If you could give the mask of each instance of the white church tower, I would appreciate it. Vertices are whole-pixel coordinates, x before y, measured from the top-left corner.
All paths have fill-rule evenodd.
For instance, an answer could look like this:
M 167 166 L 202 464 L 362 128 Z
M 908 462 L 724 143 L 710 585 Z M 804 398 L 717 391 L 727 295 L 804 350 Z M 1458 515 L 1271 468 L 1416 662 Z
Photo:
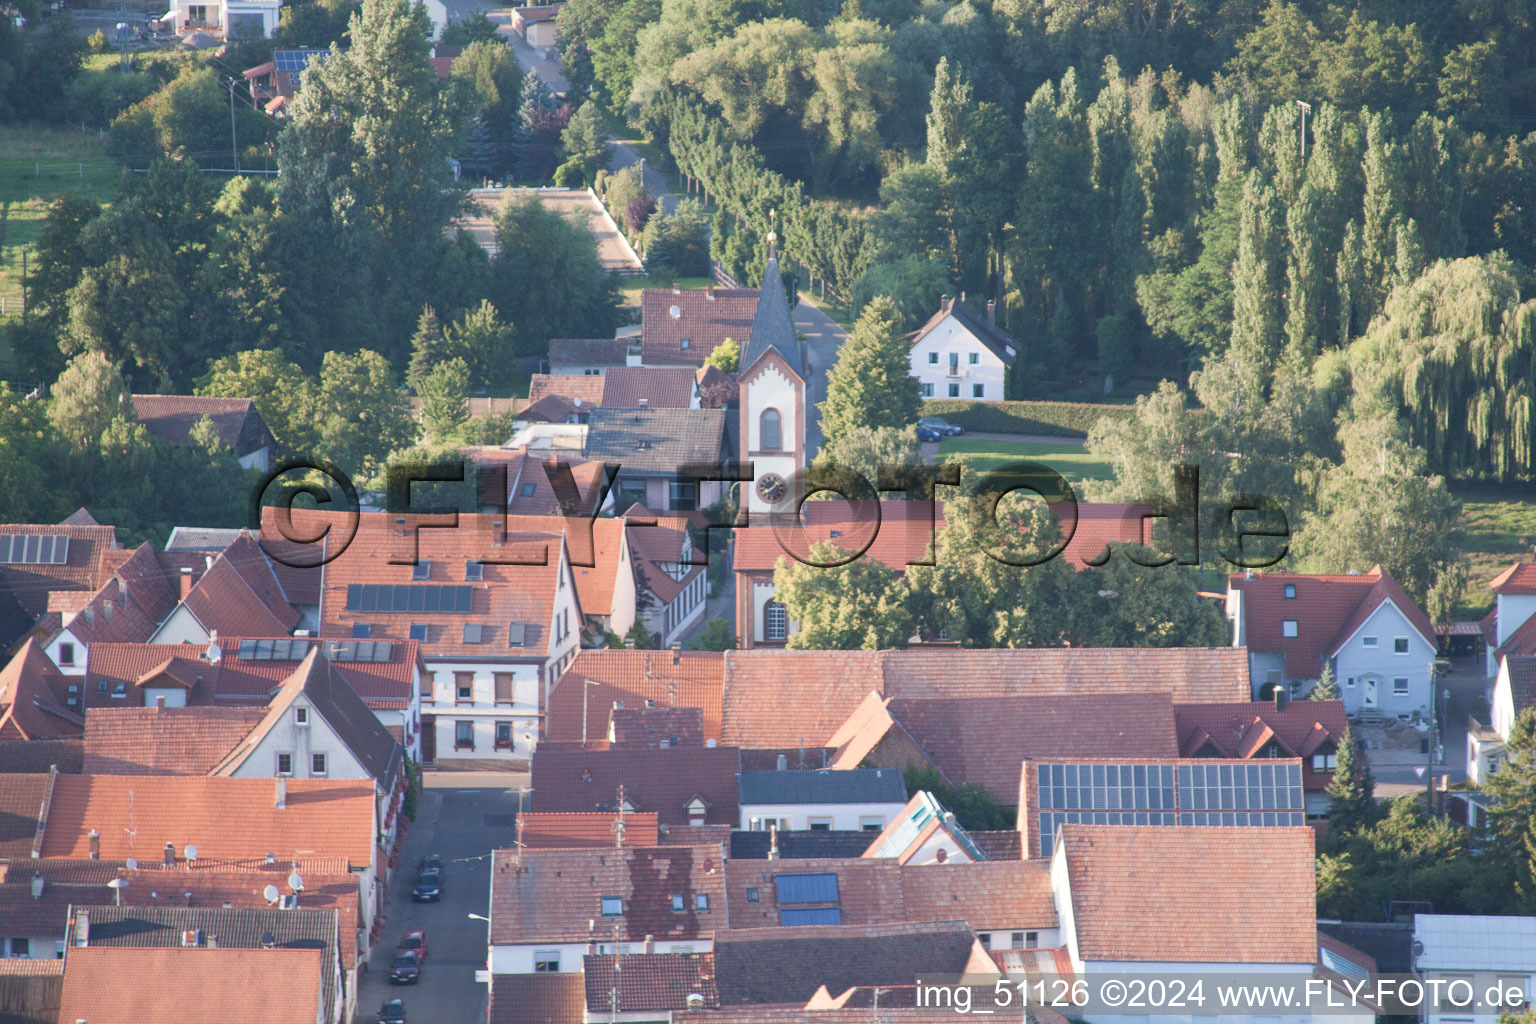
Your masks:
M 798 498 L 799 474 L 805 465 L 806 384 L 808 373 L 804 350 L 796 333 L 776 257 L 768 257 L 758 303 L 738 374 L 740 419 L 740 460 L 753 463 L 754 476 L 744 497 L 750 515 L 767 514 L 778 503 Z

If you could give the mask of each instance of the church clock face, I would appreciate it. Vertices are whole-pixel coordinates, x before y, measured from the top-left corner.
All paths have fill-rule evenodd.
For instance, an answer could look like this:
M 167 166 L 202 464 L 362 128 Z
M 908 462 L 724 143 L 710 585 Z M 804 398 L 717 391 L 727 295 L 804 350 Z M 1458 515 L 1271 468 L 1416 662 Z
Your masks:
M 764 501 L 770 503 L 775 503 L 782 499 L 787 493 L 787 484 L 783 477 L 775 473 L 770 472 L 762 475 L 757 481 L 756 488 L 758 496 Z

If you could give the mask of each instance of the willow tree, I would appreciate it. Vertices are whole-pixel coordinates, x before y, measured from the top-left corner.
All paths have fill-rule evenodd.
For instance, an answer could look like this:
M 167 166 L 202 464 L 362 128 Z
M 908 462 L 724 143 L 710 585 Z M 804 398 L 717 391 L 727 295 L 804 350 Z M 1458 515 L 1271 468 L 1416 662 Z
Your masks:
M 1351 346 L 1350 357 L 1357 389 L 1366 388 L 1404 413 L 1412 443 L 1428 450 L 1432 469 L 1451 475 L 1490 473 L 1502 479 L 1528 472 L 1533 466 L 1532 380 L 1536 380 L 1536 300 L 1521 301 L 1519 270 L 1503 253 L 1437 263 L 1412 282 L 1394 289 L 1370 330 Z

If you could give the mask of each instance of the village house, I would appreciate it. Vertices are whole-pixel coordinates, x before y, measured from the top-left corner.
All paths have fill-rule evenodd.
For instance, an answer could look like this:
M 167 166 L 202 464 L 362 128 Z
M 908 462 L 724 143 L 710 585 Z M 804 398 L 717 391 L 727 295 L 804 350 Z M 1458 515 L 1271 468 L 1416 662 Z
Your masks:
M 223 398 L 196 396 L 135 394 L 130 397 L 138 420 L 156 440 L 180 447 L 205 448 L 209 440 L 230 451 L 244 468 L 265 472 L 271 468 L 277 443 L 251 398 Z M 222 0 L 210 5 L 189 5 L 177 0 L 176 14 L 188 21 L 206 20 L 210 15 L 218 22 L 229 26 L 236 35 L 247 18 L 261 19 L 261 35 L 270 36 L 275 29 L 280 0 Z M 206 419 L 211 430 L 206 436 L 199 425 Z M 271 25 L 265 24 L 268 10 L 271 14 Z
M 1020 345 L 996 325 L 996 302 L 988 301 L 984 317 L 960 299 L 945 295 L 937 312 L 910 337 L 911 375 L 919 380 L 922 397 L 994 401 L 1004 400 L 1006 377 L 1019 355 Z
M 639 364 L 638 351 L 631 357 L 631 339 L 618 337 L 603 339 L 550 339 L 545 362 L 545 372 L 552 375 L 599 376 L 612 368 Z
M 735 826 L 740 818 L 737 775 L 740 769 L 739 751 L 731 747 L 611 748 L 602 743 L 589 744 L 546 742 L 534 753 L 532 769 L 532 809 L 537 812 L 565 812 L 654 813 L 662 826 L 709 825 Z
M 1433 627 L 1425 613 L 1379 565 L 1368 572 L 1330 575 L 1248 572 L 1229 576 L 1226 613 L 1234 625 L 1234 646 L 1248 649 L 1256 700 L 1269 699 L 1277 686 L 1287 689 L 1292 697 L 1305 696 L 1327 668 L 1333 673 L 1347 714 L 1372 719 L 1416 720 L 1428 717 L 1437 644 Z
M 324 950 L 309 948 L 141 948 L 87 947 L 71 950 L 66 963 L 60 1020 L 83 1021 L 175 1020 L 183 1024 L 218 1024 L 229 1019 L 230 1007 L 239 1006 L 242 1024 L 328 1024 L 322 995 L 326 971 Z M 272 985 L 273 977 L 283 977 L 283 984 Z M 263 998 L 250 998 L 259 991 Z
M 10 652 L 17 641 L 30 634 L 44 645 L 60 626 L 63 608 L 79 608 L 132 553 L 118 546 L 114 527 L 99 525 L 83 508 L 60 524 L 0 524 L 0 647 Z M 70 666 L 77 655 L 83 665 L 84 649 L 68 650 Z
M 205 555 L 206 569 L 194 583 L 192 567 L 182 567 L 180 574 L 179 603 L 158 626 L 148 642 L 158 644 L 188 643 L 205 644 L 215 636 L 280 637 L 300 628 L 313 629 L 318 623 L 307 618 L 286 596 L 273 563 L 249 535 L 242 531 L 217 556 Z
M 1486 724 L 1474 721 L 1468 731 L 1467 770 L 1470 781 L 1480 785 L 1507 762 L 1505 750 L 1516 722 L 1522 714 L 1536 706 L 1536 656 L 1505 653 L 1500 658 L 1490 700 L 1491 722 Z
M 881 832 L 904 808 L 908 798 L 901 770 L 851 768 L 844 770 L 764 770 L 739 772 L 737 776 L 740 809 L 739 828 L 749 830 L 790 829 Z
M 739 347 L 745 349 L 759 302 L 759 291 L 755 289 L 723 289 L 711 285 L 701 289 L 643 289 L 641 298 L 642 314 L 640 349 L 644 365 L 701 367 L 708 356 L 726 339 L 734 340 Z
M 660 512 L 691 511 L 708 507 L 723 499 L 727 485 L 717 480 L 701 479 L 729 460 L 727 413 L 722 409 L 600 407 L 592 411 L 581 456 L 588 461 L 619 466 L 613 498 L 617 512 L 637 503 Z M 700 480 L 689 479 L 688 468 L 695 467 Z
M 1449 997 L 1451 984 L 1460 980 L 1456 995 L 1464 995 L 1467 986 L 1483 1004 L 1479 1013 L 1470 1006 L 1459 1008 L 1448 1000 L 1422 1018 L 1426 1024 L 1496 1024 L 1504 1011 L 1489 1006 L 1482 996 L 1495 986 L 1515 994 L 1504 1006 L 1529 1006 L 1536 997 L 1536 917 L 1452 915 L 1423 913 L 1414 916 L 1413 929 L 1416 971 L 1421 973 L 1426 985 L 1438 982 Z

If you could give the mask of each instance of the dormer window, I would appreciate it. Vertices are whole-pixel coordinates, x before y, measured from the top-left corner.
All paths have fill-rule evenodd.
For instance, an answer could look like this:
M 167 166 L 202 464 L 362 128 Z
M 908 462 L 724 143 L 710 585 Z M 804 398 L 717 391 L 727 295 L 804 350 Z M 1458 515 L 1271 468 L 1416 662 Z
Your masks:
M 126 682 L 119 681 L 113 685 L 112 696 L 115 698 L 121 698 L 126 696 Z
M 672 894 L 671 901 L 672 911 L 675 913 L 681 913 L 685 911 L 686 907 L 685 897 L 681 894 Z
M 431 567 L 431 562 L 425 560 L 417 561 L 412 567 L 412 581 L 425 581 L 430 579 Z
M 467 561 L 465 564 L 465 580 L 471 582 L 483 580 L 483 564 L 477 561 Z

